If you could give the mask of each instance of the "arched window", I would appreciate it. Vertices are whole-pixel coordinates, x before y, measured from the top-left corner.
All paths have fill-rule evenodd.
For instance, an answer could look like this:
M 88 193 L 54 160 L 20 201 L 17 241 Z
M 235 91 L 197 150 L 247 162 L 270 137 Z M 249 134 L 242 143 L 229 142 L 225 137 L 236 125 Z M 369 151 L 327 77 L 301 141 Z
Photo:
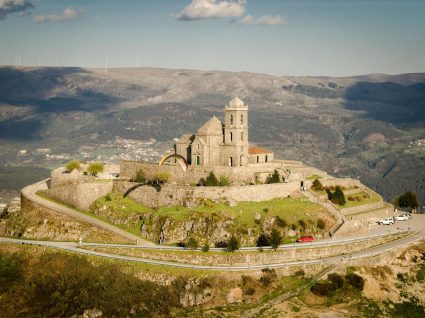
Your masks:
M 230 140 L 232 143 L 233 138 L 233 134 L 231 131 L 229 135 L 230 136 Z
M 232 113 L 230 116 L 230 125 L 233 125 L 234 120 L 233 115 Z
M 196 165 L 200 165 L 200 156 L 196 156 Z
M 243 125 L 244 123 L 244 118 L 243 114 L 241 114 L 240 119 L 240 124 Z
M 244 135 L 242 131 L 241 133 L 241 141 L 245 140 L 244 139 Z

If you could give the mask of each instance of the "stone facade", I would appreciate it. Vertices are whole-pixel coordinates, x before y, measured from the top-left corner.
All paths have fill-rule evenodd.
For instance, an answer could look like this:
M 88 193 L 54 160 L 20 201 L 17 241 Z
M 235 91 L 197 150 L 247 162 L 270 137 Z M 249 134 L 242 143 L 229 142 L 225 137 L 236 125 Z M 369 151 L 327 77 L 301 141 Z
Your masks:
M 197 166 L 228 166 L 235 167 L 240 166 L 245 167 L 252 164 L 272 162 L 274 158 L 273 152 L 257 147 L 249 147 L 248 136 L 248 107 L 243 101 L 236 97 L 229 102 L 225 107 L 225 123 L 223 124 L 218 118 L 214 116 L 201 127 L 195 135 L 185 134 L 175 143 L 175 154 L 184 159 L 187 164 Z

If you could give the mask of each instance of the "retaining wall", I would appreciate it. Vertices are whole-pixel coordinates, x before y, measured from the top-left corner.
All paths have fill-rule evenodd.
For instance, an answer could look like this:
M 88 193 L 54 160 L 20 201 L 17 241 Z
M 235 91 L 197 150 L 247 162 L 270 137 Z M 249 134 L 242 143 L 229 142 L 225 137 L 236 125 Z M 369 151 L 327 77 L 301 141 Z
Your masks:
M 292 194 L 300 188 L 300 184 L 297 180 L 296 182 L 257 185 L 239 186 L 213 187 L 181 186 L 170 184 L 163 185 L 159 193 L 155 188 L 148 186 L 143 186 L 136 189 L 129 194 L 129 197 L 146 206 L 152 208 L 156 208 L 162 206 L 171 206 L 176 205 L 189 206 L 196 205 L 201 199 L 209 199 L 215 201 L 219 201 L 231 204 L 234 204 L 240 201 L 265 201 L 277 198 L 282 198 Z M 120 192 L 124 193 L 136 184 L 133 183 L 116 181 L 114 184 L 114 189 Z
M 98 199 L 106 195 L 112 191 L 113 187 L 113 181 L 108 181 L 100 180 L 102 181 L 80 182 L 71 182 L 67 184 L 63 183 L 60 185 L 49 188 L 51 189 L 46 190 L 46 194 L 53 199 L 57 201 L 62 202 L 70 206 L 83 210 L 88 210 L 93 203 Z

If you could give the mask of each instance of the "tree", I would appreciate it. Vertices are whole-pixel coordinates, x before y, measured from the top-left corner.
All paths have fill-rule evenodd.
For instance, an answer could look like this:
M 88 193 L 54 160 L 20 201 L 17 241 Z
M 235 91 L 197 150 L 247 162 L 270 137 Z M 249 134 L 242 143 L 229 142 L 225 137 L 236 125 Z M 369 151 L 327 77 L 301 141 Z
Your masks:
M 102 163 L 98 162 L 92 162 L 87 169 L 87 172 L 94 176 L 95 176 L 99 173 L 103 172 L 104 170 L 104 165 Z
M 270 244 L 272 247 L 272 248 L 276 250 L 281 243 L 282 241 L 282 237 L 279 231 L 275 228 L 273 228 L 270 235 Z
M 229 252 L 233 252 L 239 249 L 240 244 L 238 239 L 234 236 L 232 235 L 230 239 L 228 240 L 226 250 Z
M 311 189 L 314 191 L 321 191 L 323 190 L 323 186 L 321 182 L 319 181 L 321 180 L 315 179 L 312 184 Z
M 402 208 L 407 208 L 414 209 L 418 208 L 419 204 L 416 194 L 410 191 L 407 192 L 401 195 L 394 200 L 394 204 L 399 207 Z
M 340 186 L 336 186 L 335 189 L 335 191 L 333 193 L 330 189 L 326 189 L 327 195 L 328 193 L 328 198 L 332 203 L 341 205 L 342 206 L 346 204 L 346 201 L 345 196 Z
M 219 181 L 215 175 L 211 170 L 208 176 L 205 181 L 205 185 L 208 186 L 217 186 L 219 185 Z
M 80 162 L 77 160 L 71 160 L 71 161 L 67 163 L 65 169 L 66 167 L 66 169 L 69 173 L 73 171 L 75 169 L 79 170 L 80 168 Z
M 281 181 L 279 172 L 275 169 L 272 175 L 270 175 L 267 179 L 267 183 L 280 183 Z
M 146 178 L 145 173 L 143 169 L 141 169 L 137 171 L 136 176 L 134 180 L 134 182 L 140 183 L 144 183 L 146 182 Z
M 210 248 L 209 244 L 210 243 L 206 242 L 205 243 L 202 247 L 202 251 L 204 252 L 208 252 Z
M 258 237 L 256 243 L 257 247 L 270 246 L 269 238 L 265 233 L 261 233 Z
M 186 245 L 187 247 L 188 248 L 193 250 L 198 248 L 198 242 L 194 237 L 190 237 Z

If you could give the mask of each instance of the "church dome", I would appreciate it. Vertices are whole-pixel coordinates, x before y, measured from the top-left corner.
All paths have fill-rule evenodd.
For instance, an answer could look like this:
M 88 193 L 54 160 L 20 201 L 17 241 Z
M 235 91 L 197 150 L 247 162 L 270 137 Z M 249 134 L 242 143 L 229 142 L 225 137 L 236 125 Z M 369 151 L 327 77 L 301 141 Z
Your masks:
M 247 108 L 247 107 L 241 99 L 237 97 L 235 97 L 229 102 L 227 107 L 225 108 Z

